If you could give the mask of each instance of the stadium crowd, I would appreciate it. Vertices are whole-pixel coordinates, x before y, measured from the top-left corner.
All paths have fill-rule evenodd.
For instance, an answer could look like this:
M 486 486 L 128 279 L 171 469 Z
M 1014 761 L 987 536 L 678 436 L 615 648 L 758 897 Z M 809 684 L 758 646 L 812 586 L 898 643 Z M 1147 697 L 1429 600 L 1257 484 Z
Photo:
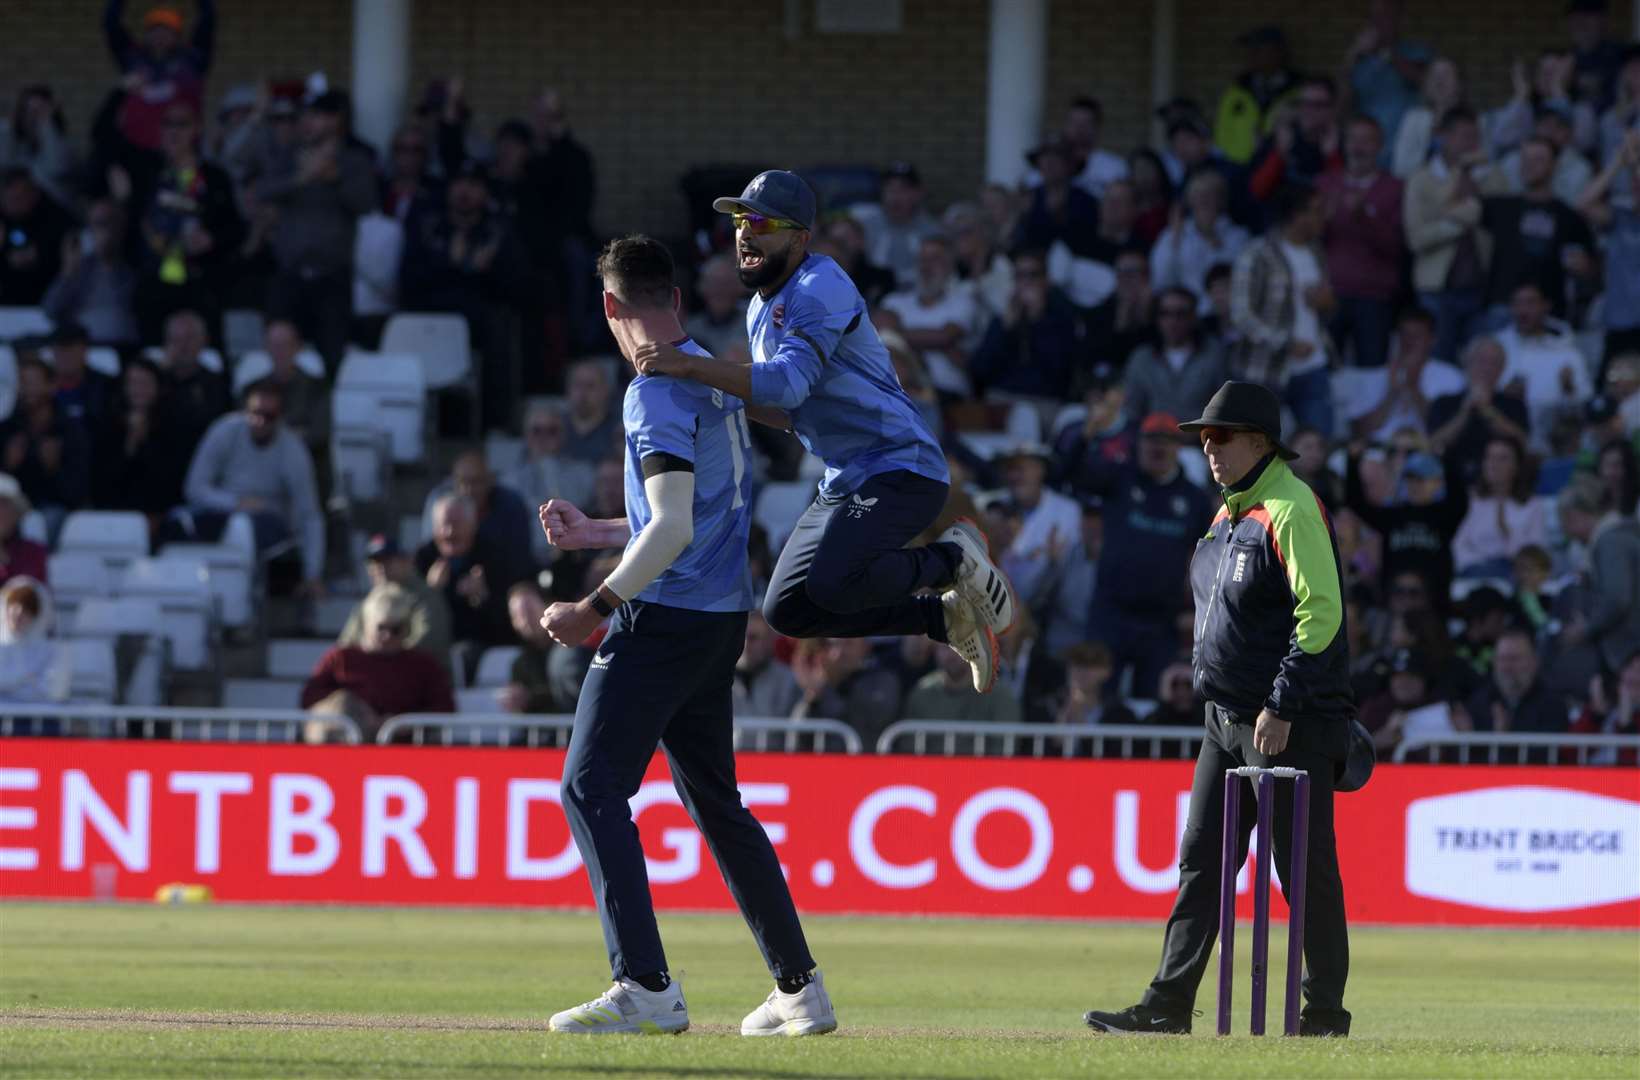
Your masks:
M 1246 68 L 1214 103 L 1177 99 L 1158 110 L 1162 141 L 1123 152 L 1104 143 L 1101 103 L 1080 96 L 1020 165 L 1018 183 L 933 193 L 910 162 L 881 168 L 876 200 L 827 208 L 811 246 L 841 263 L 867 298 L 901 380 L 945 441 L 958 501 L 972 500 L 1029 612 L 1004 648 L 998 691 L 972 695 L 961 659 L 925 640 L 781 640 L 753 614 L 737 689 L 744 715 L 844 719 L 866 742 L 903 717 L 1065 724 L 1199 723 L 1189 684 L 1192 613 L 1184 568 L 1219 504 L 1197 450 L 1177 432 L 1227 377 L 1263 382 L 1286 402 L 1296 468 L 1324 501 L 1346 566 L 1350 644 L 1361 717 L 1387 755 L 1407 733 L 1445 730 L 1636 733 L 1640 691 L 1640 46 L 1612 41 L 1603 0 L 1566 3 L 1567 40 L 1512 63 L 1512 96 L 1475 101 L 1456 62 L 1399 31 L 1397 3 L 1377 0 L 1344 57 L 1292 57 L 1280 27 L 1252 27 L 1238 39 Z M 594 151 L 576 139 L 565 98 L 549 88 L 491 131 L 476 128 L 461 78 L 433 81 L 386 147 L 369 147 L 351 131 L 349 94 L 322 75 L 214 91 L 208 82 L 218 13 L 204 0 L 191 21 L 163 4 L 137 17 L 110 0 L 105 30 L 118 75 L 96 116 L 67 122 L 49 85 L 22 87 L 0 135 L 0 307 L 40 307 L 54 330 L 13 341 L 16 403 L 0 425 L 0 703 L 60 700 L 66 693 L 52 634 L 48 550 L 67 514 L 89 508 L 144 514 L 154 545 L 220 538 L 233 515 L 249 515 L 271 589 L 314 600 L 367 573 L 371 589 L 301 691 L 301 706 L 348 715 L 370 730 L 396 712 L 450 711 L 486 648 L 518 650 L 493 711 L 569 712 L 593 650 L 554 647 L 537 623 L 545 602 L 580 595 L 609 568 L 612 553 L 553 553 L 533 519 L 539 502 L 564 497 L 600 516 L 622 516 L 619 392 L 631 369 L 615 354 L 597 306 Z M 373 350 L 394 312 L 462 314 L 482 376 L 472 415 L 441 401 L 448 470 L 401 510 L 424 518 L 416 549 L 388 529 L 354 565 L 330 459 L 330 390 L 349 349 Z M 747 355 L 744 290 L 720 229 L 677 243 L 690 268 L 687 330 L 718 356 Z M 757 430 L 759 487 L 812 490 L 813 471 L 789 435 Z M 751 564 L 762 580 L 802 504 L 760 499 Z M 231 340 L 230 312 L 260 312 L 260 341 Z M 115 349 L 117 371 L 94 371 L 89 355 Z M 472 420 L 491 446 L 448 437 Z M 255 380 L 235 378 L 247 352 L 258 354 Z M 45 536 L 20 533 L 32 509 Z

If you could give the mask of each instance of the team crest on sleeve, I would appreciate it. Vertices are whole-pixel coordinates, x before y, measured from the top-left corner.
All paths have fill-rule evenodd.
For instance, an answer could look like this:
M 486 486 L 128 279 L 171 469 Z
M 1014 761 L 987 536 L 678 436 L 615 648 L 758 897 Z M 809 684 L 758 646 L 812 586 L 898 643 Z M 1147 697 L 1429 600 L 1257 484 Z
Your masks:
M 721 409 L 724 407 L 724 393 L 719 389 L 714 388 L 711 395 L 711 399 L 714 407 Z
M 783 329 L 785 316 L 785 307 L 784 303 L 778 303 L 773 309 L 771 317 L 773 325 L 777 328 Z

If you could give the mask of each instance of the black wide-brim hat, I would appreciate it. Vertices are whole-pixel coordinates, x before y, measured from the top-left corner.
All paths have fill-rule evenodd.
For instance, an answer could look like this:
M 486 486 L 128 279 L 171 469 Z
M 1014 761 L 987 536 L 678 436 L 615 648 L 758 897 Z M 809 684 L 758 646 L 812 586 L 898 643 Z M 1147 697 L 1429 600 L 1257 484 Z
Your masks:
M 1269 437 L 1282 460 L 1292 461 L 1299 456 L 1281 441 L 1281 404 L 1275 394 L 1262 385 L 1231 380 L 1224 383 L 1206 405 L 1200 418 L 1181 423 L 1179 429 L 1185 432 L 1195 432 L 1207 427 L 1258 431 Z

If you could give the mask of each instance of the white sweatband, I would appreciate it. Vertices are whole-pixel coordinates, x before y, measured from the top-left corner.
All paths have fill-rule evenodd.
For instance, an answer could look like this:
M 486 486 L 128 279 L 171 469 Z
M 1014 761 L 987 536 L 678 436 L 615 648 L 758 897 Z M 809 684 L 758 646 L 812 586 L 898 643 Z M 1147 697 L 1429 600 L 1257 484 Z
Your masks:
M 692 507 L 694 490 L 694 473 L 682 469 L 657 473 L 645 479 L 644 488 L 653 517 L 635 536 L 626 548 L 619 565 L 602 583 L 624 602 L 635 597 L 669 567 L 691 542 L 693 535 Z

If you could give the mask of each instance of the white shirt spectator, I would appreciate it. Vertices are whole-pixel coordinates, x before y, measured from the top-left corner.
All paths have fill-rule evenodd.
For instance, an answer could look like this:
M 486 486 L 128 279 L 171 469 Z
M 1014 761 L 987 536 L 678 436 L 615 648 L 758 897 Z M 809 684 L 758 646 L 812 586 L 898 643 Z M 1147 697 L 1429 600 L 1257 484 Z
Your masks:
M 389 315 L 397 309 L 397 286 L 404 243 L 403 227 L 399 221 L 385 214 L 376 212 L 358 218 L 355 239 L 353 297 L 354 315 L 363 317 Z
M 1488 496 L 1472 496 L 1467 513 L 1453 539 L 1452 548 L 1455 570 L 1460 573 L 1483 563 L 1511 559 L 1527 546 L 1547 547 L 1549 543 L 1547 501 L 1536 497 L 1520 502 Z
M 1571 334 L 1562 325 L 1552 321 L 1544 333 L 1527 337 L 1511 326 L 1495 335 L 1506 356 L 1505 368 L 1499 385 L 1506 389 L 1519 380 L 1531 419 L 1535 442 L 1546 439 L 1556 412 L 1579 405 L 1594 393 L 1584 358 Z
M 1187 217 L 1177 231 L 1171 224 L 1159 237 L 1151 253 L 1152 285 L 1157 290 L 1178 285 L 1187 288 L 1199 299 L 1204 314 L 1210 310 L 1211 303 L 1204 283 L 1208 270 L 1217 263 L 1232 264 L 1249 241 L 1248 232 L 1221 213 L 1214 226 L 1217 242 L 1210 241 L 1200 230 L 1193 219 Z
M 966 282 L 951 280 L 939 298 L 932 303 L 924 303 L 917 289 L 913 288 L 892 293 L 882 301 L 882 307 L 897 314 L 907 330 L 938 330 L 951 325 L 962 327 L 964 333 L 963 348 L 973 348 L 979 322 L 979 309 L 972 286 Z M 922 353 L 931 381 L 937 389 L 964 396 L 971 395 L 972 387 L 966 372 L 942 350 L 927 349 Z
M 1294 323 L 1290 341 L 1295 342 L 1309 342 L 1314 348 L 1305 358 L 1292 360 L 1288 366 L 1288 377 L 1304 374 L 1325 366 L 1327 362 L 1327 353 L 1320 316 L 1306 299 L 1307 292 L 1324 281 L 1320 264 L 1311 249 L 1281 241 L 1281 251 L 1291 270 L 1294 301 Z
M 1390 391 L 1388 367 L 1356 369 L 1349 370 L 1347 418 L 1351 421 L 1367 416 L 1380 406 Z M 1426 404 L 1442 397 L 1465 392 L 1468 387 L 1467 379 L 1457 367 L 1438 360 L 1428 360 L 1423 365 L 1418 381 L 1420 393 Z M 1406 426 L 1426 431 L 1425 417 L 1410 402 L 1401 401 L 1374 432 L 1366 433 L 1368 440 L 1386 440 L 1397 430 Z
M 1031 595 L 1044 575 L 1078 542 L 1081 536 L 1081 513 L 1078 504 L 1070 498 L 1045 487 L 1036 506 L 1025 512 L 1020 529 L 1008 550 L 1006 561 L 1016 575 L 1012 583 L 1021 595 Z

